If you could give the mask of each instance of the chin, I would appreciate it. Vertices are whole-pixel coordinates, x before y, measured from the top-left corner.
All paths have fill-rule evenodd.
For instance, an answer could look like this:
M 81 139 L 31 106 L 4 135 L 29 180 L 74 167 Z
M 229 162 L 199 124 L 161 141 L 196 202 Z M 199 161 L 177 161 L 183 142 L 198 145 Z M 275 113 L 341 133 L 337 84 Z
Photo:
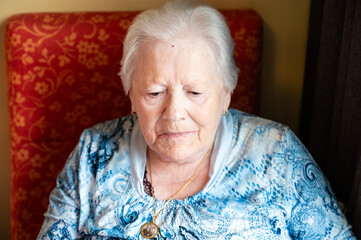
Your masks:
M 184 146 L 168 145 L 169 146 L 156 147 L 156 148 L 152 150 L 155 151 L 164 161 L 175 162 L 179 163 L 191 161 L 192 157 L 196 154 L 196 150 L 189 146 L 188 145 Z

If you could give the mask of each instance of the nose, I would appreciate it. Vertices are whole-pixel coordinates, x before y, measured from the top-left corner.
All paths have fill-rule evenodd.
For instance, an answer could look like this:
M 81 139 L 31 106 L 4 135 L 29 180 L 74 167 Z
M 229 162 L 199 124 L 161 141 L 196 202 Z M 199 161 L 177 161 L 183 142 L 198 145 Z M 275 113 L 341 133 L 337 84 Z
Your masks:
M 186 105 L 186 100 L 184 94 L 181 92 L 174 92 L 170 94 L 167 97 L 165 104 L 163 115 L 164 118 L 170 121 L 179 121 L 185 119 L 187 114 L 185 107 Z

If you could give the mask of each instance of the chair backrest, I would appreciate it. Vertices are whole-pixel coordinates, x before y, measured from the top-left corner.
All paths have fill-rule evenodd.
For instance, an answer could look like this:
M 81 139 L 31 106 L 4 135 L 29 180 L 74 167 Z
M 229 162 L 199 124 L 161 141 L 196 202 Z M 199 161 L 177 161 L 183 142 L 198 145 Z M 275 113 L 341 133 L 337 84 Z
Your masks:
M 117 74 L 122 53 L 122 44 L 127 29 L 137 12 L 85 12 L 83 13 L 31 13 L 14 15 L 8 19 L 5 34 L 6 61 L 11 150 L 11 227 L 12 239 L 35 239 L 44 218 L 43 214 L 47 210 L 49 195 L 55 184 L 56 177 L 83 130 L 98 122 L 130 114 L 130 104 L 128 97 L 124 95 L 120 80 Z M 230 27 L 235 43 L 235 60 L 240 69 L 238 85 L 233 95 L 231 106 L 257 115 L 259 100 L 262 36 L 262 26 L 260 17 L 253 10 L 222 10 Z

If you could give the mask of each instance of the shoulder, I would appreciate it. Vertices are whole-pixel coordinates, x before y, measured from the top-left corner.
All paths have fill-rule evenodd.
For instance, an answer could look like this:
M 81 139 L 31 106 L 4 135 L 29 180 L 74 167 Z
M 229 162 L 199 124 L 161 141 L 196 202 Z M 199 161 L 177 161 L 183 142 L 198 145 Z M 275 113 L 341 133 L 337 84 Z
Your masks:
M 90 171 L 95 176 L 97 172 L 105 170 L 111 162 L 119 164 L 128 165 L 127 160 L 129 157 L 129 149 L 131 136 L 136 118 L 131 116 L 124 117 L 99 123 L 90 128 L 84 130 L 80 138 L 76 154 L 78 154 L 78 162 L 80 169 Z M 115 158 L 116 162 L 113 162 Z
M 85 129 L 82 135 L 86 135 L 95 136 L 97 135 L 102 136 L 106 135 L 110 137 L 114 137 L 117 136 L 119 137 L 128 136 L 131 134 L 136 118 L 132 116 L 126 116 L 124 117 L 123 117 L 99 123 L 87 129 Z
M 287 126 L 280 123 L 243 112 L 238 110 L 232 109 L 230 113 L 233 123 L 233 146 L 241 144 L 250 148 L 255 147 L 259 150 L 263 147 L 268 149 L 273 155 L 274 153 L 296 157 L 312 158 L 306 148 L 291 129 Z
M 233 122 L 232 148 L 229 160 L 231 165 L 233 163 L 241 164 L 246 161 L 252 162 L 256 166 L 261 169 L 265 168 L 264 164 L 269 164 L 270 168 L 277 172 L 289 171 L 289 173 L 293 172 L 295 169 L 299 169 L 307 163 L 315 163 L 312 157 L 305 147 L 289 127 L 279 123 L 259 117 L 255 116 L 237 110 L 233 110 L 230 112 Z
M 257 131 L 257 133 L 261 133 L 269 131 L 279 131 L 283 132 L 288 127 L 280 123 L 270 120 L 257 116 L 240 111 L 235 109 L 231 109 L 229 112 L 233 122 L 234 129 L 240 131 L 247 129 L 247 130 L 252 131 Z
M 104 146 L 105 142 L 106 143 L 112 142 L 117 145 L 129 145 L 130 140 L 132 131 L 137 117 L 129 116 L 124 117 L 115 119 L 99 123 L 83 131 L 80 137 L 79 143 L 78 144 L 81 149 L 79 150 L 84 150 L 84 148 L 91 152 L 96 149 L 101 145 Z
M 280 143 L 284 138 L 286 134 L 293 134 L 291 130 L 286 126 L 277 122 L 246 113 L 235 109 L 231 109 L 229 114 L 232 119 L 233 127 L 233 145 L 238 143 L 249 144 L 253 145 L 254 144 L 260 145 L 258 144 L 266 145 Z M 250 145 L 247 146 L 250 147 Z

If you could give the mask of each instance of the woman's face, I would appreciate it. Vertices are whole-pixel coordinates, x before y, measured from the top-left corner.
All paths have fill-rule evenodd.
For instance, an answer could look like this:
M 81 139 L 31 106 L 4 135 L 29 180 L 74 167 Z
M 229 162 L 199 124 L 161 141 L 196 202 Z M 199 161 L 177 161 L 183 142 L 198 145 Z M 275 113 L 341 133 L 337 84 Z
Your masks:
M 130 94 L 132 105 L 132 110 L 137 113 L 142 133 L 151 151 L 163 160 L 167 161 L 186 162 L 202 158 L 208 150 L 212 146 L 222 113 L 228 108 L 230 100 L 230 93 L 224 89 L 222 81 L 217 71 L 213 54 L 210 48 L 202 39 L 182 39 L 170 44 L 162 41 L 151 41 L 142 45 L 137 56 L 137 64 L 133 76 Z

